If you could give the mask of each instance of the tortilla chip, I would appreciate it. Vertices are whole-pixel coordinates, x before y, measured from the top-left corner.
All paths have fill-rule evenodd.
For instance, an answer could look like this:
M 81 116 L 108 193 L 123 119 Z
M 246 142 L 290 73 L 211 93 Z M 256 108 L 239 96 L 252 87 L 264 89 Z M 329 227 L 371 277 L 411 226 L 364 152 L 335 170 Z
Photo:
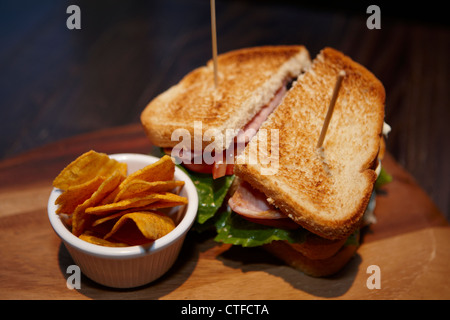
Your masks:
M 55 201 L 55 204 L 58 205 L 58 209 L 56 211 L 57 214 L 63 213 L 71 215 L 75 210 L 77 206 L 81 204 L 92 196 L 92 195 L 100 186 L 107 178 L 100 176 L 98 176 L 82 184 L 81 184 L 67 188 Z
M 100 205 L 104 205 L 109 204 L 115 202 L 114 200 L 119 192 L 120 191 L 119 186 L 121 185 L 119 185 L 106 197 L 101 201 Z
M 86 209 L 86 213 L 93 215 L 102 215 L 109 214 L 113 212 L 123 210 L 142 207 L 159 200 L 153 195 L 150 196 L 128 199 L 117 202 L 104 205 L 94 206 L 90 207 Z
M 134 208 L 138 208 L 147 206 L 157 201 L 173 203 L 178 203 L 175 205 L 187 204 L 187 198 L 183 197 L 170 193 L 155 193 L 143 197 L 139 197 L 128 199 L 113 203 L 104 205 L 97 206 L 93 206 L 86 209 L 86 213 L 94 215 L 104 215 L 116 211 L 124 210 Z
M 141 208 L 143 210 L 153 210 L 165 208 L 169 208 L 177 206 L 184 205 L 185 203 L 178 202 L 162 201 L 158 201 L 154 203 L 153 203 Z
M 124 210 L 113 214 L 100 218 L 96 220 L 92 223 L 92 226 L 95 227 L 101 224 L 114 219 L 119 218 L 129 212 L 130 211 Z
M 83 233 L 83 234 L 79 236 L 79 238 L 87 242 L 98 245 L 112 247 L 125 247 L 129 246 L 128 244 L 116 242 L 109 241 L 104 239 L 87 233 Z
M 161 159 L 156 162 L 145 167 L 129 175 L 121 184 L 120 189 L 124 189 L 122 188 L 131 181 L 136 179 L 143 180 L 148 182 L 157 181 L 164 181 L 173 180 L 174 176 L 175 169 L 175 165 L 170 156 L 165 155 Z
M 115 197 L 114 202 L 117 202 L 126 199 L 147 195 L 153 193 L 169 192 L 170 191 L 177 187 L 180 187 L 184 185 L 184 181 L 177 181 L 173 180 L 165 181 L 154 181 L 150 182 L 143 180 L 139 179 L 135 179 L 122 186 L 122 187 Z
M 99 176 L 109 177 L 114 171 L 119 170 L 125 177 L 127 173 L 127 167 L 126 163 L 121 163 L 111 158 L 106 154 L 96 152 L 92 150 L 85 153 L 80 156 L 63 169 L 53 182 L 53 187 L 65 190 L 71 187 L 85 183 Z
M 78 206 L 75 210 L 72 217 L 72 233 L 77 236 L 81 235 L 88 225 L 89 226 L 92 222 L 90 216 L 86 213 L 86 209 L 97 205 L 119 185 L 123 181 L 124 177 L 121 171 L 116 170 L 113 174 L 104 181 L 97 190 L 93 193 L 91 197 Z
M 58 206 L 57 212 L 64 221 L 67 227 L 71 229 L 73 234 L 83 240 L 98 245 L 116 247 L 145 244 L 157 239 L 172 231 L 175 227 L 174 221 L 163 213 L 156 212 L 152 210 L 188 204 L 188 199 L 177 194 L 184 185 L 184 181 L 174 181 L 175 165 L 170 156 L 163 156 L 160 160 L 137 171 L 127 177 L 127 164 L 118 162 L 105 154 L 96 152 L 92 150 L 83 154 L 63 169 L 53 182 L 54 187 L 63 191 L 55 201 Z
M 162 237 L 170 232 L 175 228 L 175 224 L 170 218 L 165 215 L 159 213 L 148 211 L 141 211 L 126 214 L 121 217 L 116 223 L 110 232 L 103 239 L 107 239 L 119 232 L 124 228 L 126 224 L 130 221 L 134 222 L 134 225 L 129 225 L 128 227 L 133 227 L 137 229 L 145 238 L 151 241 L 158 239 Z M 136 232 L 127 232 L 127 234 L 133 234 Z

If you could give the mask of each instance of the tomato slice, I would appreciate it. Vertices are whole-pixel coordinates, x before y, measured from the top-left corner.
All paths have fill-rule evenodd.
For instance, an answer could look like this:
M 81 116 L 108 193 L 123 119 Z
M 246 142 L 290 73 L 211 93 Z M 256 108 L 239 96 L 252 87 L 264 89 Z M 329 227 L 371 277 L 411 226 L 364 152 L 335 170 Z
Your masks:
M 202 163 L 203 164 L 198 164 L 190 163 L 192 164 L 183 163 L 183 166 L 187 168 L 187 169 L 198 173 L 203 173 L 210 174 L 214 171 L 213 170 L 214 165 L 210 165 Z
M 214 179 L 216 179 L 222 177 L 226 175 L 227 165 L 226 163 L 218 163 L 220 164 L 214 163 L 212 172 L 213 178 Z
M 225 163 L 216 164 L 218 163 L 211 164 L 207 164 L 203 162 L 200 164 L 192 163 L 188 163 L 182 162 L 182 165 L 188 169 L 195 172 L 200 173 L 212 174 L 214 179 L 222 177 L 226 175 L 234 175 L 234 163 L 229 164 Z M 171 148 L 164 148 L 164 152 L 169 155 L 171 155 Z M 195 162 L 193 158 L 191 162 Z

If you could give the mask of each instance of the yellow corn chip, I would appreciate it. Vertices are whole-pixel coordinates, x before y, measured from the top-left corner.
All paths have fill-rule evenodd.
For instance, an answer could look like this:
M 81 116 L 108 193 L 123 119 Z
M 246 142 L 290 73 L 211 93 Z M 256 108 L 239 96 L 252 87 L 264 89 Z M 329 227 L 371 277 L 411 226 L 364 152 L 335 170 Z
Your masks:
M 55 201 L 58 206 L 57 212 L 61 218 L 65 218 L 66 224 L 71 229 L 73 234 L 83 240 L 98 245 L 116 247 L 145 244 L 164 236 L 175 228 L 175 224 L 173 220 L 163 213 L 153 211 L 156 209 L 180 206 L 188 203 L 187 198 L 178 195 L 179 188 L 184 186 L 184 181 L 174 181 L 175 165 L 170 156 L 163 156 L 160 160 L 141 169 L 127 176 L 127 164 L 111 159 L 108 155 L 91 150 L 81 155 L 62 170 L 53 182 L 53 186 L 63 191 Z
M 91 207 L 86 209 L 86 213 L 96 215 L 104 215 L 116 211 L 143 207 L 158 201 L 164 202 L 179 203 L 176 205 L 187 204 L 187 198 L 177 195 L 170 193 L 155 193 L 142 197 L 132 198 L 109 204 Z
M 69 215 L 73 213 L 77 206 L 81 204 L 92 196 L 92 195 L 107 178 L 100 176 L 98 176 L 82 184 L 81 184 L 67 188 L 55 201 L 55 205 L 60 205 L 56 211 L 57 214 L 64 213 Z
M 128 199 L 117 202 L 104 205 L 94 206 L 90 207 L 86 209 L 86 213 L 93 215 L 102 215 L 109 214 L 116 211 L 124 210 L 132 208 L 137 208 L 145 206 L 149 204 L 159 200 L 153 195 L 144 197 Z
M 92 223 L 91 219 L 87 213 L 86 215 L 86 209 L 97 205 L 119 185 L 124 178 L 122 172 L 117 170 L 101 184 L 99 188 L 93 193 L 91 197 L 78 206 L 75 210 L 72 217 L 72 233 L 77 236 L 81 235 L 87 226 Z
M 173 180 L 165 181 L 154 181 L 150 182 L 143 180 L 139 179 L 135 179 L 130 181 L 126 184 L 121 187 L 119 191 L 114 200 L 115 203 L 122 200 L 136 197 L 146 195 L 153 193 L 167 192 L 173 189 L 184 185 L 184 181 L 177 181 Z
M 141 208 L 141 210 L 154 210 L 158 209 L 167 208 L 173 207 L 186 204 L 187 203 L 177 202 L 173 202 L 164 200 L 162 201 L 157 201 L 153 203 Z
M 127 213 L 129 213 L 129 211 L 128 210 L 124 210 L 113 214 L 108 215 L 104 217 L 98 219 L 93 222 L 92 225 L 94 227 L 99 225 L 105 222 L 118 218 Z
M 114 235 L 122 230 L 125 226 L 128 221 L 133 221 L 135 226 L 146 239 L 151 240 L 155 240 L 160 238 L 167 234 L 175 228 L 174 222 L 168 217 L 162 214 L 154 212 L 146 211 L 136 212 L 126 214 L 121 217 L 115 224 L 110 233 L 108 233 L 103 239 L 107 239 Z M 132 225 L 128 227 L 134 227 Z
M 119 185 L 106 197 L 101 201 L 100 205 L 104 205 L 109 204 L 115 202 L 114 200 L 119 192 L 120 191 L 119 186 L 121 185 Z
M 136 179 L 143 180 L 148 182 L 157 181 L 162 181 L 173 180 L 174 176 L 175 169 L 175 165 L 170 156 L 165 155 L 161 159 L 156 162 L 145 167 L 129 175 L 121 184 L 120 189 L 131 181 Z
M 80 156 L 63 169 L 53 182 L 53 187 L 65 190 L 72 186 L 82 184 L 91 180 L 98 176 L 102 176 L 109 177 L 114 171 L 119 170 L 125 177 L 127 173 L 127 167 L 126 163 L 121 163 L 113 159 L 109 158 L 109 156 L 103 153 L 98 153 L 92 150 Z
M 116 242 L 112 242 L 98 237 L 96 236 L 85 233 L 83 233 L 83 234 L 79 236 L 79 238 L 90 243 L 103 246 L 114 247 L 124 247 L 129 246 L 128 244 Z

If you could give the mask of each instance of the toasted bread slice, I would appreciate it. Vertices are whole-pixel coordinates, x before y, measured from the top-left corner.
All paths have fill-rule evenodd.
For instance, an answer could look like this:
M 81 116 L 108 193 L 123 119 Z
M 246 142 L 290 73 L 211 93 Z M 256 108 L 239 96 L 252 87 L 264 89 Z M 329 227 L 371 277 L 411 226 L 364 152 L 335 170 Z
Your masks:
M 154 145 L 161 147 L 173 147 L 179 144 L 177 139 L 172 140 L 172 133 L 177 129 L 187 129 L 191 138 L 191 145 L 186 147 L 193 147 L 193 140 L 202 141 L 203 149 L 212 143 L 209 139 L 217 142 L 212 146 L 216 151 L 227 149 L 225 138 L 227 133 L 242 129 L 274 96 L 277 91 L 288 78 L 296 79 L 303 70 L 310 65 L 309 53 L 304 46 L 263 46 L 232 51 L 218 56 L 218 88 L 214 87 L 214 75 L 213 62 L 209 60 L 206 66 L 199 67 L 185 76 L 180 82 L 158 96 L 150 102 L 141 114 L 141 121 L 149 138 Z M 199 125 L 194 132 L 195 121 L 201 121 L 201 131 Z
M 383 85 L 376 77 L 362 66 L 343 54 L 331 48 L 324 48 L 314 60 L 310 70 L 300 76 L 286 95 L 283 101 L 259 130 L 269 132 L 274 129 L 279 131 L 279 167 L 269 175 L 263 175 L 261 160 L 267 160 L 268 156 L 255 155 L 254 148 L 261 144 L 261 135 L 256 135 L 236 161 L 235 174 L 264 193 L 272 203 L 300 225 L 318 235 L 328 239 L 342 239 L 347 237 L 358 227 L 371 195 L 376 176 L 374 163 L 377 159 L 384 120 L 384 107 L 385 93 Z M 328 129 L 322 149 L 316 148 L 337 76 L 342 69 L 346 72 Z M 277 145 L 273 145 L 269 152 L 275 153 Z
M 321 259 L 310 259 L 302 253 L 298 251 L 288 243 L 283 241 L 273 241 L 272 243 L 264 245 L 264 249 L 284 262 L 289 266 L 299 270 L 310 276 L 317 277 L 326 277 L 335 274 L 344 268 L 351 259 L 352 259 L 356 252 L 358 247 L 357 245 L 344 245 L 333 255 L 329 257 Z
M 332 256 L 338 252 L 344 245 L 348 239 L 331 240 L 320 237 L 312 233 L 309 233 L 306 239 L 303 243 L 288 243 L 292 248 L 301 253 L 306 257 L 312 260 L 320 260 L 328 258 Z

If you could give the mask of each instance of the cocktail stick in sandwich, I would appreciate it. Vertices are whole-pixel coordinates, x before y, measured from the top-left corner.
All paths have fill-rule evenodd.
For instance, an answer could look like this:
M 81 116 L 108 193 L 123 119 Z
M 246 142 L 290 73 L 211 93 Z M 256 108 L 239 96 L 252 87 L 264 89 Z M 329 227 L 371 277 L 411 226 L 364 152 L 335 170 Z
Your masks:
M 279 141 L 278 145 L 279 163 L 278 170 L 267 175 L 261 174 L 264 164 L 264 158 L 252 156 L 262 140 L 257 135 L 251 140 L 242 154 L 237 157 L 234 169 L 235 175 L 243 182 L 229 201 L 232 211 L 219 231 L 219 240 L 232 243 L 235 239 L 233 232 L 240 228 L 227 225 L 237 219 L 243 218 L 257 224 L 288 225 L 287 232 L 303 234 L 296 239 L 292 236 L 286 240 L 277 237 L 263 243 L 264 248 L 290 265 L 314 276 L 327 276 L 339 271 L 353 256 L 357 248 L 357 242 L 348 240 L 357 237 L 364 213 L 371 197 L 377 177 L 376 171 L 384 121 L 384 109 L 385 93 L 383 85 L 372 73 L 340 52 L 330 48 L 324 48 L 314 60 L 310 69 L 299 77 L 285 96 L 282 102 L 262 125 L 260 131 L 278 130 Z M 324 142 L 320 150 L 316 147 L 337 76 L 342 69 L 345 73 Z M 240 244 L 246 243 L 241 239 Z
M 213 61 L 192 71 L 177 84 L 161 94 L 148 104 L 141 116 L 141 122 L 151 142 L 181 160 L 192 176 L 196 177 L 202 204 L 199 209 L 200 224 L 211 220 L 217 231 L 216 241 L 249 247 L 261 246 L 290 265 L 314 276 L 327 276 L 340 270 L 354 254 L 358 245 L 358 233 L 364 212 L 371 197 L 376 176 L 377 159 L 383 152 L 380 143 L 384 117 L 384 87 L 368 70 L 337 51 L 329 48 L 324 49 L 311 64 L 308 52 L 303 46 L 266 46 L 232 51 L 218 56 L 218 87 L 214 85 Z M 337 75 L 342 69 L 345 73 L 329 126 L 321 150 L 316 148 Z M 227 210 L 219 211 L 227 189 L 233 195 L 228 202 Z M 260 152 L 261 147 L 276 133 L 277 143 Z M 215 152 L 213 162 L 206 162 L 203 155 L 211 150 Z M 235 176 L 233 187 L 221 181 Z M 215 179 L 205 179 L 203 173 L 210 173 Z M 265 170 L 276 159 L 278 165 Z M 231 152 L 232 157 L 227 157 L 230 149 L 243 152 Z M 215 156 L 225 154 L 224 161 Z M 203 184 L 216 184 L 210 188 Z
M 181 160 L 186 167 L 197 172 L 212 173 L 215 178 L 233 174 L 233 164 L 237 149 L 241 150 L 255 133 L 262 123 L 281 101 L 290 82 L 298 77 L 310 64 L 309 52 L 302 46 L 265 46 L 235 50 L 219 55 L 217 60 L 218 70 L 218 84 L 215 88 L 213 62 L 209 61 L 206 66 L 199 67 L 188 74 L 178 83 L 152 100 L 141 114 L 141 121 L 149 138 L 154 145 L 164 148 Z M 215 159 L 205 161 L 205 151 L 209 151 Z M 240 143 L 242 148 L 236 148 L 234 143 Z

